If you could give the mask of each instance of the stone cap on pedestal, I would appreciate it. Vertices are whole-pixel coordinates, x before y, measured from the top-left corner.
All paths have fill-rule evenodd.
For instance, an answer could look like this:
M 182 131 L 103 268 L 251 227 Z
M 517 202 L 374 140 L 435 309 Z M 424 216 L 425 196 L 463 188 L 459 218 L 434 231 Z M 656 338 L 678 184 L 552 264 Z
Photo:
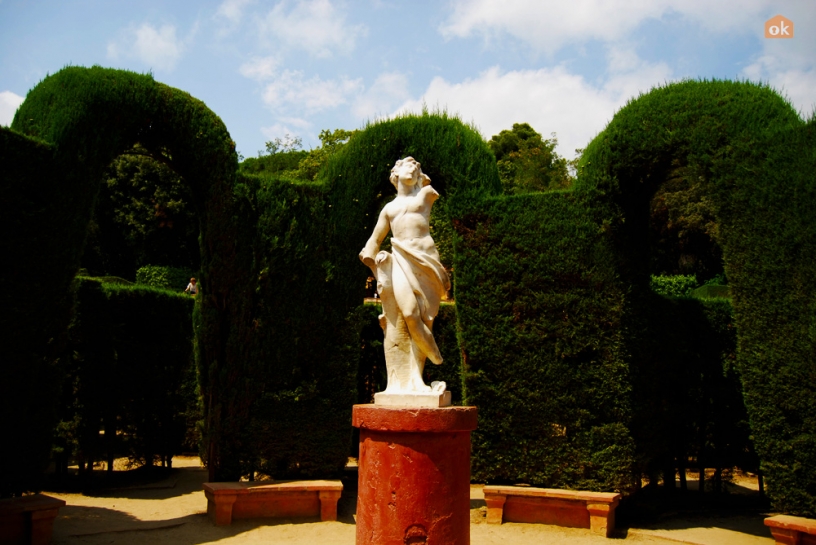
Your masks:
M 432 432 L 471 431 L 477 428 L 477 408 L 472 406 L 465 407 L 453 406 L 434 408 L 420 408 L 392 407 L 370 404 L 353 405 L 352 425 L 358 428 L 381 431 L 418 432 Z

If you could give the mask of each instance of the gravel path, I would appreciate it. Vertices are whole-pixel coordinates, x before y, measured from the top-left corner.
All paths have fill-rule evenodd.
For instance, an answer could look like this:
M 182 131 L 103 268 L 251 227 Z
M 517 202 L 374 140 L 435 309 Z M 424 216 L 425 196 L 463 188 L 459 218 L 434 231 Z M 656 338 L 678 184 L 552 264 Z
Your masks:
M 173 465 L 179 469 L 167 480 L 146 486 L 110 490 L 89 495 L 45 492 L 68 502 L 55 522 L 53 544 L 58 545 L 112 544 L 139 545 L 146 543 L 161 545 L 187 545 L 217 542 L 221 545 L 253 544 L 351 545 L 355 543 L 354 513 L 356 500 L 350 496 L 342 498 L 338 507 L 339 520 L 335 522 L 292 520 L 240 520 L 227 527 L 215 527 L 206 516 L 206 501 L 201 486 L 207 475 L 197 458 L 176 457 Z M 620 530 L 613 543 L 623 541 L 635 544 L 654 544 L 689 543 L 701 545 L 774 545 L 770 533 L 765 530 L 759 517 L 731 517 L 725 518 L 676 519 L 654 528 Z M 609 543 L 607 539 L 593 535 L 586 529 L 561 528 L 546 525 L 507 523 L 498 526 L 485 524 L 480 506 L 481 490 L 474 485 L 472 492 L 473 505 L 470 543 L 474 545 L 508 545 L 559 544 L 582 545 Z

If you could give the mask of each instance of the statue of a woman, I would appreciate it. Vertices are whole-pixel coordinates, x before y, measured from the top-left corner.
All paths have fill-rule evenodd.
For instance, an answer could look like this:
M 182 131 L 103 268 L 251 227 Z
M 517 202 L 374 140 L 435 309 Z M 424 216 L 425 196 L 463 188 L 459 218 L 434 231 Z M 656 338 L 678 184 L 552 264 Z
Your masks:
M 358 257 L 374 272 L 383 307 L 380 323 L 383 328 L 388 383 L 385 393 L 430 393 L 432 388 L 424 383 L 422 376 L 426 357 L 436 364 L 442 364 L 442 358 L 432 333 L 432 327 L 442 299 L 450 287 L 450 280 L 441 262 L 429 229 L 429 218 L 432 205 L 439 195 L 430 185 L 430 178 L 421 171 L 420 164 L 410 156 L 396 162 L 391 172 L 390 181 L 397 187 L 397 196 L 383 208 L 373 233 Z M 378 249 L 390 230 L 392 234 L 390 254 Z M 442 393 L 445 388 L 444 383 L 434 384 L 433 393 Z

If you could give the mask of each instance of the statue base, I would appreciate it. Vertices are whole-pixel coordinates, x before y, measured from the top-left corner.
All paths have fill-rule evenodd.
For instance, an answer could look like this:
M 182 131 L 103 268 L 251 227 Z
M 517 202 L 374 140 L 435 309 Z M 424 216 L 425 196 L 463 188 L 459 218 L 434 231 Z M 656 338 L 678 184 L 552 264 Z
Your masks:
M 393 393 L 383 392 L 375 393 L 374 398 L 374 405 L 379 406 L 396 407 L 437 408 L 446 407 L 451 405 L 451 391 L 445 391 L 440 393 L 436 392 L 418 393 Z
M 477 407 L 411 408 L 386 407 L 369 404 L 353 406 L 353 426 L 360 428 L 360 451 L 358 465 L 358 497 L 356 527 L 356 545 L 403 545 L 407 543 L 426 543 L 430 545 L 470 545 L 470 435 L 477 423 Z

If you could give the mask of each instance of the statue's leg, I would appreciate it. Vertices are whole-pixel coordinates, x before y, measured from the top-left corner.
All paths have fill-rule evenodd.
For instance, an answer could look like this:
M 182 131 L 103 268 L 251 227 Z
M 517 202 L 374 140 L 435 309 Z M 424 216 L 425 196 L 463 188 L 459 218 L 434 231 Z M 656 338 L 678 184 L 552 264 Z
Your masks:
M 422 321 L 416 297 L 400 266 L 393 266 L 391 278 L 394 295 L 397 305 L 404 318 L 412 339 L 418 347 L 434 364 L 442 364 L 442 357 L 429 327 Z

